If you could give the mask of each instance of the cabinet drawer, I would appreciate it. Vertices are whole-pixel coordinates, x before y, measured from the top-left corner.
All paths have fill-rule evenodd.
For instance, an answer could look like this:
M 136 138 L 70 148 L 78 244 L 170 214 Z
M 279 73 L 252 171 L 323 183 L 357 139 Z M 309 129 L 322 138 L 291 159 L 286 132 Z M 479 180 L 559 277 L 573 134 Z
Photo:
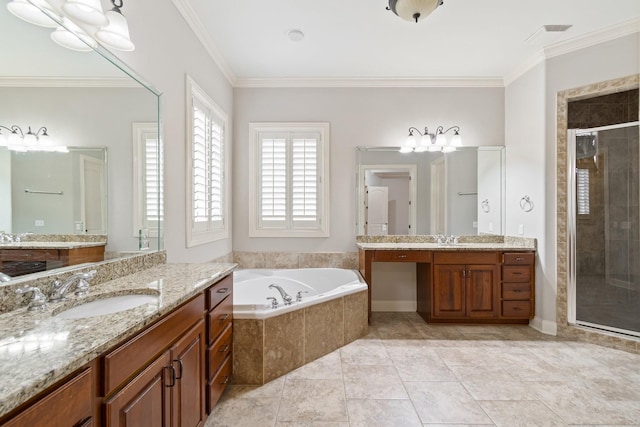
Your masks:
M 210 310 L 217 306 L 221 301 L 232 293 L 233 287 L 233 283 L 232 274 L 222 279 L 213 286 L 207 290 L 207 309 Z
M 166 343 L 172 343 L 177 339 L 204 315 L 204 295 L 200 294 L 161 320 L 104 356 L 104 396 L 108 395 L 138 371 L 147 366 L 154 358 L 168 347 Z
M 517 265 L 529 265 L 533 264 L 534 260 L 534 253 L 521 253 L 515 252 L 513 253 L 504 253 L 503 262 L 504 264 Z
M 496 264 L 498 261 L 498 253 L 490 251 L 484 252 L 450 251 L 444 251 L 434 253 L 434 264 Z
M 207 412 L 210 413 L 213 409 L 218 401 L 224 390 L 231 380 L 232 370 L 232 357 L 227 357 L 223 363 L 219 371 L 215 375 L 214 377 L 208 384 Z
M 431 262 L 432 258 L 432 253 L 428 251 L 412 250 L 375 250 L 372 261 L 389 262 Z
M 232 325 L 229 325 L 221 335 L 207 351 L 208 369 L 207 379 L 211 380 L 220 367 L 222 363 L 232 350 Z
M 56 249 L 5 249 L 0 251 L 0 261 L 44 261 L 59 260 L 59 251 Z
M 232 322 L 233 316 L 233 297 L 230 295 L 220 302 L 217 307 L 208 313 L 208 338 L 207 343 L 211 345 L 224 329 Z
M 526 266 L 502 266 L 502 280 L 505 282 L 529 282 L 531 279 L 531 272 L 530 267 Z
M 510 300 L 529 300 L 531 297 L 531 287 L 530 283 L 502 283 L 502 298 Z
M 56 389 L 52 392 L 29 407 L 5 424 L 2 427 L 36 426 L 45 424 L 52 427 L 74 425 L 83 421 L 89 420 L 92 415 L 93 410 L 92 387 L 92 371 L 90 367 Z
M 531 301 L 502 301 L 502 317 L 519 318 L 531 318 Z

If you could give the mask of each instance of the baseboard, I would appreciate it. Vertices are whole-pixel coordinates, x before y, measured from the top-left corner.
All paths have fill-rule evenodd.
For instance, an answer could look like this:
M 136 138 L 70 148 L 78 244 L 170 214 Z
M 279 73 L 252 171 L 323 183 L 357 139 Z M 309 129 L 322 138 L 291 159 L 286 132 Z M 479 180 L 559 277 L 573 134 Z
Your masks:
M 542 333 L 549 335 L 556 336 L 557 334 L 557 323 L 555 322 L 544 320 L 536 316 L 530 322 L 529 326 L 537 330 Z
M 416 301 L 382 300 L 372 300 L 371 303 L 371 308 L 373 312 L 415 312 L 417 309 L 417 305 Z

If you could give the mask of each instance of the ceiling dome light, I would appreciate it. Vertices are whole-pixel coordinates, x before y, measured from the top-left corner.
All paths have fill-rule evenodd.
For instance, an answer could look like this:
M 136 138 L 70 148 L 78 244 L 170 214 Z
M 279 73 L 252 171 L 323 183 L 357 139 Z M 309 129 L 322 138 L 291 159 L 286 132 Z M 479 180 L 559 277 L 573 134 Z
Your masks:
M 13 0 L 7 4 L 7 8 L 12 14 L 21 19 L 32 24 L 50 28 L 54 28 L 59 25 L 57 22 L 41 10 L 45 9 L 54 16 L 58 16 L 52 9 L 50 5 L 47 2 L 38 0 L 32 0 L 32 2 L 25 0 Z
M 107 25 L 109 22 L 103 11 L 100 0 L 67 0 L 62 7 L 63 10 L 66 15 L 80 22 L 90 25 L 102 27 Z
M 430 14 L 439 6 L 443 4 L 443 0 L 389 0 L 389 5 L 387 9 L 392 11 L 398 16 L 408 21 L 415 21 L 416 23 Z
M 122 2 L 120 2 L 120 6 L 117 6 L 113 0 L 114 7 L 106 13 L 109 23 L 107 27 L 96 32 L 95 36 L 101 44 L 114 49 L 122 51 L 132 51 L 136 48 L 130 39 L 128 25 L 126 18 L 121 13 Z
M 61 26 L 51 33 L 51 39 L 56 43 L 61 46 L 71 50 L 84 52 L 86 51 L 90 51 L 97 46 L 96 41 L 87 34 L 70 20 L 64 16 L 63 21 L 65 27 Z
M 303 40 L 305 36 L 305 35 L 302 30 L 298 29 L 290 29 L 287 33 L 288 38 L 292 41 L 294 42 L 298 42 Z

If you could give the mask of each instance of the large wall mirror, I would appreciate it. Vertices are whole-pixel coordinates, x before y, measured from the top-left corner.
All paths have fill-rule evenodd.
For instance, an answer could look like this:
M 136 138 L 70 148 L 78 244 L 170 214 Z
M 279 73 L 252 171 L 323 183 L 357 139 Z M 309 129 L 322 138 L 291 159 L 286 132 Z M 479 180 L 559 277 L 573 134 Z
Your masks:
M 399 153 L 399 147 L 356 147 L 357 191 L 358 195 L 357 226 L 358 235 L 469 235 L 488 234 L 503 235 L 505 228 L 504 219 L 505 147 L 488 146 L 484 147 L 462 147 L 453 152 Z
M 0 9 L 0 24 L 6 37 L 0 39 L 3 61 L 0 75 L 0 126 L 9 127 L 17 125 L 26 133 L 30 127 L 33 133 L 44 126 L 55 144 L 66 147 L 65 152 L 19 151 L 0 146 L 0 231 L 6 234 L 64 235 L 67 240 L 74 241 L 74 235 L 94 234 L 106 237 L 107 258 L 142 250 L 152 251 L 162 249 L 162 151 L 160 133 L 160 94 L 110 53 L 101 49 L 84 52 L 72 51 L 55 44 L 49 37 L 53 29 L 32 25 L 13 16 L 4 3 Z

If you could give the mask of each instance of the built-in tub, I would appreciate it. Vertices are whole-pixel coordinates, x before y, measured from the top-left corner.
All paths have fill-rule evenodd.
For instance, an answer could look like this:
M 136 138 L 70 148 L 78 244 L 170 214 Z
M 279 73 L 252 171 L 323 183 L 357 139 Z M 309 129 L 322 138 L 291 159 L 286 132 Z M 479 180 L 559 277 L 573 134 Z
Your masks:
M 238 270 L 234 272 L 233 310 L 235 319 L 264 319 L 272 317 L 354 293 L 367 290 L 367 286 L 358 271 L 338 268 L 303 268 L 301 269 L 256 269 Z M 268 287 L 272 284 L 276 284 L 286 291 L 293 299 L 292 305 L 285 305 L 280 293 L 275 289 Z M 278 303 L 278 308 L 272 308 L 270 297 L 275 297 Z M 298 292 L 301 292 L 301 300 L 297 301 Z
M 368 297 L 367 286 L 357 270 L 330 268 L 306 268 L 302 269 L 256 269 L 238 270 L 234 272 L 233 380 L 235 384 L 260 385 L 289 372 L 367 334 L 368 330 Z M 280 285 L 293 299 L 292 305 L 285 305 L 279 292 L 269 288 L 270 283 Z M 272 308 L 268 297 L 275 297 L 279 304 L 278 308 Z M 303 291 L 301 301 L 297 302 L 296 298 L 298 291 Z

